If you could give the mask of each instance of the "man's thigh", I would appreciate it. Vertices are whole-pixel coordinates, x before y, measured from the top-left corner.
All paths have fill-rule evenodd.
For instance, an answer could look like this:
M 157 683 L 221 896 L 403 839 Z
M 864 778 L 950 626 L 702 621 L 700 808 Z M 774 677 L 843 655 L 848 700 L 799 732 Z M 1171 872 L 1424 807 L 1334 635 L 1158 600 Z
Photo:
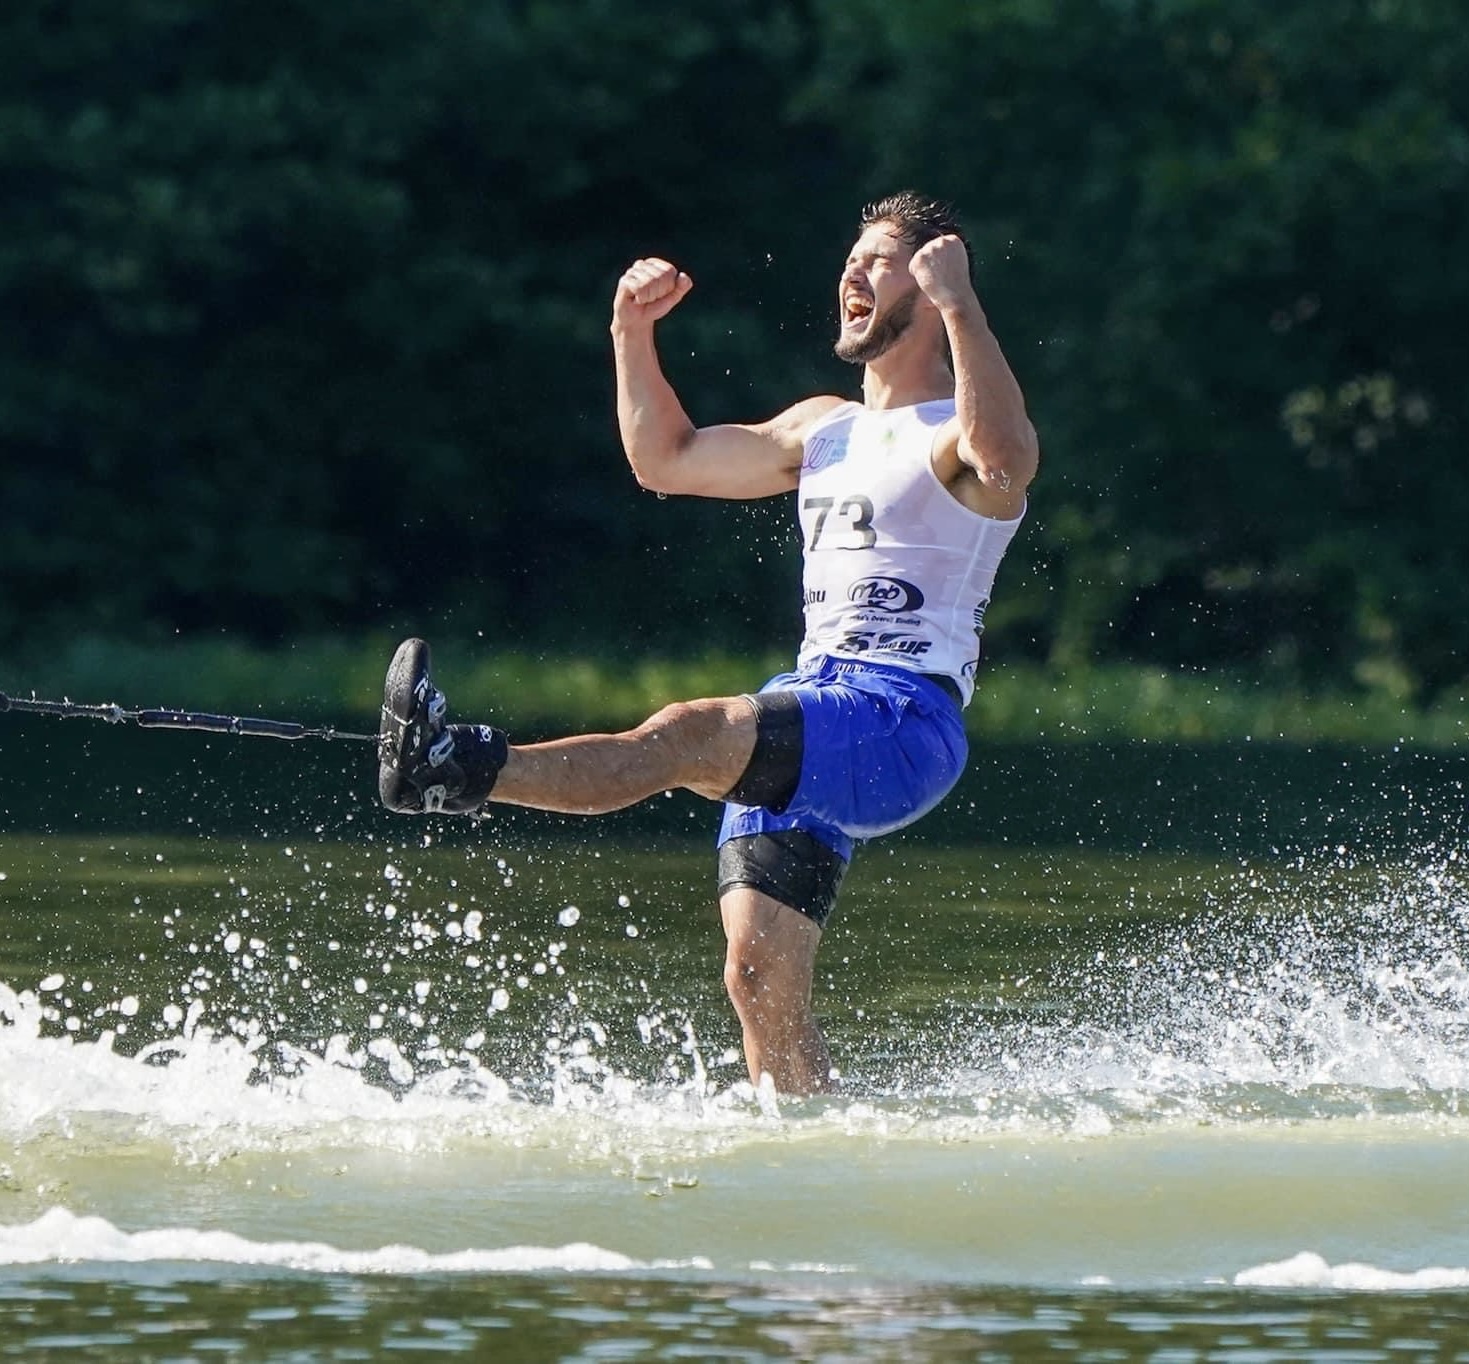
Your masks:
M 779 996 L 808 997 L 822 929 L 814 920 L 753 887 L 741 885 L 725 890 L 720 896 L 720 908 L 730 961 L 751 970 L 767 989 L 775 993 L 768 1003 L 780 1004 Z

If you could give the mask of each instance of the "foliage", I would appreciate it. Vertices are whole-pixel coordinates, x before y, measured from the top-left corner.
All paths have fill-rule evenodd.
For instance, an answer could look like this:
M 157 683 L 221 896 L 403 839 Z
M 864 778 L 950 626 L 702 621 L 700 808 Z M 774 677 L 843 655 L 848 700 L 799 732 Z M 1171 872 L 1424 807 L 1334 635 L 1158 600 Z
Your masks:
M 1295 6 L 1206 0 L 1020 0 L 994 5 L 828 0 L 828 42 L 810 102 L 829 114 L 860 84 L 856 132 L 872 146 L 874 177 L 942 181 L 983 216 L 980 276 L 1027 382 L 1046 444 L 1045 480 L 1036 493 L 1048 594 L 1032 596 L 1053 656 L 1071 662 L 1103 655 L 1198 663 L 1266 662 L 1288 676 L 1355 675 L 1407 692 L 1464 677 L 1455 621 L 1469 608 L 1469 542 L 1460 530 L 1469 489 L 1460 461 L 1465 415 L 1453 320 L 1469 293 L 1465 208 L 1469 199 L 1469 33 L 1455 4 L 1378 0 Z
M 619 658 L 665 650 L 691 630 L 728 652 L 788 649 L 799 622 L 789 507 L 664 501 L 636 491 L 617 449 L 604 325 L 614 279 L 633 255 L 663 253 L 688 266 L 698 289 L 662 331 L 665 360 L 696 421 L 759 419 L 805 393 L 854 382 L 829 356 L 832 284 L 861 200 L 904 184 L 952 197 L 972 224 L 981 294 L 1028 394 L 1044 446 L 1031 523 L 1004 567 L 990 621 L 997 654 L 1075 669 L 1102 661 L 1252 670 L 1283 685 L 1333 683 L 1426 702 L 1466 679 L 1460 624 L 1469 614 L 1462 317 L 1469 299 L 1469 33 L 1455 0 L 1348 0 L 1285 7 L 1259 0 L 733 0 L 707 8 L 644 0 L 385 0 L 359 7 L 272 0 L 243 9 L 186 0 L 21 0 L 0 15 L 0 175 L 11 211 L 0 249 L 0 434 L 8 468 L 0 511 L 0 640 L 33 642 L 79 630 L 160 641 L 220 631 L 263 644 L 336 630 L 451 632 Z

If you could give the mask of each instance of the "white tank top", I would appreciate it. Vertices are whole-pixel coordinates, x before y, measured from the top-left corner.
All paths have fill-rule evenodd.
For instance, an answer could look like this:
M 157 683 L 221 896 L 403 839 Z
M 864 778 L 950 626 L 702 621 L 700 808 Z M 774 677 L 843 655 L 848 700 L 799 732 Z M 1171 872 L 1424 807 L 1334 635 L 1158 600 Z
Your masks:
M 985 517 L 958 502 L 932 470 L 931 453 L 937 429 L 955 413 L 954 400 L 944 399 L 892 410 L 869 410 L 856 402 L 841 405 L 819 421 L 805 437 L 797 503 L 803 536 L 805 635 L 799 655 L 802 664 L 823 653 L 952 677 L 968 705 L 980 656 L 979 639 L 997 568 L 1025 513 L 1007 522 Z

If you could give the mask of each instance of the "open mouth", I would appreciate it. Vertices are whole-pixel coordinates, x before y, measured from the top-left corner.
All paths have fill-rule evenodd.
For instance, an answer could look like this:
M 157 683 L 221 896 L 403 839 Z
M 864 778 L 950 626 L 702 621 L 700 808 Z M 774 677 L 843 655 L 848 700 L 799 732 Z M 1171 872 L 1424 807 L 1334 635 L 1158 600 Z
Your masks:
M 842 321 L 845 326 L 857 326 L 865 324 L 874 311 L 873 299 L 858 293 L 850 292 L 843 296 L 842 306 L 843 312 Z

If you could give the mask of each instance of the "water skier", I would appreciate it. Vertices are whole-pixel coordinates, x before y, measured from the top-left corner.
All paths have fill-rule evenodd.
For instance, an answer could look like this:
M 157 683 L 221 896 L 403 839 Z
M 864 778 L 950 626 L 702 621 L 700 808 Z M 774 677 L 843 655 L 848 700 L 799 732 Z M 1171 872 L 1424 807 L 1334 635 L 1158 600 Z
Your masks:
M 490 726 L 447 723 L 445 698 L 431 681 L 429 647 L 415 638 L 401 644 L 387 673 L 380 744 L 380 798 L 395 811 L 470 813 L 493 801 L 567 813 L 603 814 L 677 787 L 726 803 L 718 841 L 719 904 L 727 945 L 724 981 L 740 1022 L 750 1078 L 793 1096 L 832 1089 L 837 1075 L 811 1005 L 815 953 L 857 841 L 893 832 L 930 811 L 956 783 L 968 755 L 961 711 L 973 695 L 983 618 L 999 562 L 1023 518 L 1039 450 L 1021 390 L 990 328 L 972 283 L 968 247 L 949 206 L 903 192 L 868 206 L 839 282 L 837 356 L 863 368 L 862 403 L 828 395 L 806 398 L 762 424 L 694 427 L 664 373 L 653 341 L 656 324 L 687 297 L 693 281 L 673 264 L 655 257 L 634 262 L 617 283 L 612 322 L 620 437 L 639 484 L 662 493 L 745 499 L 797 491 L 804 552 L 805 634 L 794 671 L 770 679 L 758 694 L 674 702 L 631 730 L 519 746 Z

